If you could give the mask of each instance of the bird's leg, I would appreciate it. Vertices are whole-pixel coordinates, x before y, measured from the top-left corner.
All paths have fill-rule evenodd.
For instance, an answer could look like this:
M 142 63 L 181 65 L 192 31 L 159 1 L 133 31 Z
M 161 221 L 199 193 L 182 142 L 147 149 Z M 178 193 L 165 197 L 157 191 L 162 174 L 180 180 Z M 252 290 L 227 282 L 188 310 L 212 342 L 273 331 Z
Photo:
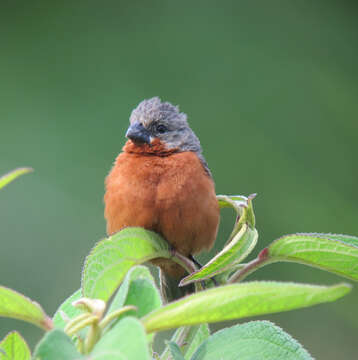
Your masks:
M 193 263 L 199 267 L 200 270 L 203 266 L 194 258 L 192 254 L 191 253 L 188 257 Z M 214 284 L 214 286 L 218 286 L 218 282 L 216 281 L 215 277 L 211 277 L 210 279 Z M 201 281 L 201 283 L 203 287 L 204 289 L 205 287 L 205 281 Z
M 191 253 L 188 257 L 194 264 L 198 266 L 199 269 L 203 268 L 202 267 L 202 265 L 196 260 L 192 254 Z
M 194 264 L 198 266 L 199 269 L 203 268 L 202 267 L 202 265 L 194 258 L 192 254 L 191 253 L 188 257 Z M 199 282 L 201 283 L 201 285 L 203 288 L 204 290 L 206 286 L 205 285 L 205 281 L 203 280 Z
M 172 261 L 174 261 L 181 265 L 189 274 L 196 271 L 197 269 L 195 265 L 197 265 L 191 261 L 191 259 L 183 255 L 174 248 L 175 247 L 170 246 L 169 252 L 170 250 L 171 259 L 175 258 L 176 259 Z

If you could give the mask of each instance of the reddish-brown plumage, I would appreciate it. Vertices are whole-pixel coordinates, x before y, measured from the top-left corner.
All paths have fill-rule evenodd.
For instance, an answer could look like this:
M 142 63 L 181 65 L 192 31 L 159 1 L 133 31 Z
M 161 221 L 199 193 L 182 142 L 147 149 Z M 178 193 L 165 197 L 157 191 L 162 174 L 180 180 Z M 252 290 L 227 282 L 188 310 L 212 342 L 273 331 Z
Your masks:
M 219 210 L 213 181 L 196 154 L 190 151 L 178 152 L 174 149 L 167 150 L 164 144 L 155 139 L 151 145 L 145 144 L 137 145 L 129 139 L 118 157 L 106 180 L 105 207 L 105 217 L 107 221 L 107 231 L 109 235 L 129 226 L 139 226 L 159 233 L 178 251 L 186 256 L 211 248 L 216 238 L 219 221 Z M 177 265 L 170 261 L 164 259 L 156 262 L 164 271 L 175 277 L 183 276 L 183 270 Z

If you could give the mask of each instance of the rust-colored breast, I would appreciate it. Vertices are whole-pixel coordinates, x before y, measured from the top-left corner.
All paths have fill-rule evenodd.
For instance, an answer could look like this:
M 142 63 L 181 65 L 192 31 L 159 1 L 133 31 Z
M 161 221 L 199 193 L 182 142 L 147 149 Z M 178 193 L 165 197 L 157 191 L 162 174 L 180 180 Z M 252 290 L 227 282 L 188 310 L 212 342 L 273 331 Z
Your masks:
M 107 231 L 109 235 L 129 226 L 139 226 L 160 233 L 177 250 L 184 255 L 194 254 L 203 250 L 211 248 L 216 238 L 219 221 L 219 208 L 216 198 L 214 184 L 211 178 L 206 172 L 198 157 L 192 152 L 183 152 L 173 153 L 168 156 L 157 156 L 125 151 L 119 154 L 106 180 L 105 207 L 105 217 L 107 221 Z

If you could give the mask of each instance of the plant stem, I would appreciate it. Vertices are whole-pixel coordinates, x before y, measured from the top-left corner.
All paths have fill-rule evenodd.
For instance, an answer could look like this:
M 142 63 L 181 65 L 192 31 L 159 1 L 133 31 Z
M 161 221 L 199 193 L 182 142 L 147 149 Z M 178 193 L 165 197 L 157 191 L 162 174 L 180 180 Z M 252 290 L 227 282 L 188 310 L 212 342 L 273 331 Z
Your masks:
M 181 254 L 175 250 L 173 250 L 172 253 L 172 260 L 174 261 L 183 267 L 189 274 L 198 270 L 195 264 L 188 258 Z
M 101 330 L 99 326 L 98 327 L 98 322 L 93 322 L 90 327 L 88 331 L 88 333 L 85 340 L 84 349 L 85 354 L 89 354 L 92 350 L 94 346 L 100 338 L 101 334 Z
M 53 321 L 50 317 L 46 316 L 46 317 L 41 324 L 41 326 L 45 331 L 49 331 L 53 329 L 54 327 Z
M 74 335 L 77 332 L 85 327 L 89 325 L 91 325 L 96 321 L 98 321 L 98 317 L 95 315 L 90 315 L 89 317 L 79 322 L 72 327 L 66 330 L 67 335 L 70 336 Z
M 135 312 L 137 309 L 137 307 L 132 305 L 128 305 L 114 311 L 109 314 L 103 319 L 100 321 L 99 326 L 102 331 L 110 322 L 126 312 L 134 310 Z
M 185 342 L 186 338 L 189 333 L 191 328 L 193 328 L 190 326 L 185 326 L 178 329 L 176 330 L 171 339 L 171 341 L 175 342 L 179 347 L 182 346 Z M 168 345 L 165 349 L 164 351 L 160 357 L 160 360 L 167 360 L 171 359 L 171 355 L 172 356 Z
M 82 314 L 81 314 L 76 317 L 68 322 L 64 329 L 65 332 L 67 333 L 71 328 L 75 326 L 79 323 L 86 319 L 87 319 L 92 316 L 92 315 L 88 313 L 84 313 Z
M 270 259 L 269 253 L 267 248 L 264 248 L 259 254 L 257 258 L 246 264 L 239 270 L 230 277 L 228 281 L 229 284 L 239 282 L 246 278 L 249 275 L 258 269 L 270 263 L 274 262 L 274 261 L 271 257 Z

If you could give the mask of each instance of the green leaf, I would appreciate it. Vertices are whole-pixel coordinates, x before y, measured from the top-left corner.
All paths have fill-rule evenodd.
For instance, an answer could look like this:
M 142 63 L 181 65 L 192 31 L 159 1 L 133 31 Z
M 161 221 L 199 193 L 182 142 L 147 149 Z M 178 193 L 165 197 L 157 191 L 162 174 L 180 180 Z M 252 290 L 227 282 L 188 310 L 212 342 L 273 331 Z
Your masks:
M 240 230 L 224 248 L 224 249 L 213 258 L 204 266 L 199 270 L 182 279 L 179 286 L 187 285 L 193 282 L 210 278 L 229 269 L 234 265 L 242 261 L 254 248 L 257 242 L 258 234 L 256 229 L 250 228 L 247 224 L 243 224 Z
M 123 281 L 120 285 L 118 289 L 111 302 L 110 306 L 108 310 L 108 314 L 123 307 L 127 298 L 128 293 L 131 280 L 132 276 L 137 274 L 137 266 L 134 266 L 133 268 L 129 270 L 125 277 Z
M 216 195 L 219 205 L 220 208 L 230 208 L 239 209 L 242 205 L 246 205 L 247 203 L 248 198 L 246 196 L 240 195 L 230 195 L 232 196 L 226 195 Z
M 33 358 L 35 360 L 73 360 L 86 359 L 77 350 L 74 344 L 68 336 L 60 329 L 54 329 L 46 334 L 36 347 Z
M 129 316 L 131 315 L 140 318 L 152 311 L 162 306 L 162 302 L 161 297 L 154 280 L 148 268 L 144 266 L 135 266 L 128 272 L 115 297 L 112 302 L 108 313 L 126 306 L 132 305 L 137 307 L 137 311 L 131 311 L 127 312 L 118 318 L 111 326 L 116 323 L 125 316 Z M 153 341 L 153 335 L 149 335 L 146 339 Z
M 256 245 L 258 234 L 254 227 L 255 223 L 255 218 L 253 210 L 252 201 L 256 194 L 253 194 L 248 197 L 240 196 L 236 196 L 218 195 L 217 197 L 220 207 L 231 207 L 237 212 L 237 219 L 234 228 L 226 245 L 223 250 L 219 253 L 204 266 L 199 270 L 189 275 L 180 281 L 180 286 L 188 285 L 193 282 L 204 280 L 225 272 L 229 272 L 226 277 L 229 275 L 231 267 L 233 268 L 247 257 Z
M 18 332 L 13 331 L 6 335 L 6 336 L 0 343 L 0 360 L 31 360 L 31 353 L 29 348 L 26 342 Z
M 109 314 L 125 306 L 133 305 L 137 307 L 137 311 L 130 311 L 126 312 L 118 318 L 113 321 L 112 322 L 109 328 L 113 327 L 119 320 L 126 316 L 142 317 L 152 311 L 158 308 L 162 305 L 161 297 L 154 280 L 148 268 L 144 266 L 135 266 L 127 273 L 125 278 L 118 290 L 109 308 L 108 313 Z M 153 338 L 151 335 L 149 339 Z
M 193 354 L 200 344 L 210 336 L 210 333 L 209 328 L 207 324 L 199 324 L 201 325 L 191 326 L 188 334 L 186 338 L 186 344 L 183 346 L 182 351 L 186 360 L 192 359 L 191 358 Z
M 0 177 L 0 189 L 7 185 L 9 183 L 16 179 L 18 177 L 22 175 L 33 171 L 33 169 L 32 168 L 24 167 L 22 168 L 18 168 Z
M 217 198 L 220 208 L 224 208 L 229 207 L 233 208 L 237 213 L 238 217 L 238 220 L 234 229 L 240 230 L 242 223 L 247 223 L 251 228 L 255 227 L 255 216 L 253 210 L 252 201 L 256 196 L 256 194 L 252 194 L 247 197 L 239 195 L 217 195 Z
M 82 289 L 78 289 L 78 290 L 65 300 L 60 306 L 55 313 L 53 318 L 54 326 L 58 328 L 65 329 L 63 328 L 67 325 L 63 317 L 67 317 L 68 319 L 72 319 L 81 314 L 83 312 L 78 308 L 73 306 L 72 303 L 82 297 L 81 290 Z
M 157 257 L 165 257 L 169 259 L 170 255 L 167 242 L 156 233 L 139 228 L 125 228 L 125 229 L 108 238 L 103 240 L 96 245 L 87 258 L 85 264 L 82 276 L 82 293 L 86 297 L 101 299 L 107 301 L 118 287 L 126 274 L 131 267 L 145 262 Z
M 120 321 L 109 331 L 103 336 L 95 346 L 91 354 L 90 358 L 94 360 L 120 360 L 124 359 L 149 360 L 150 358 L 148 346 L 144 329 L 140 321 L 132 317 L 125 317 Z
M 207 324 L 200 324 L 200 325 L 181 327 L 176 330 L 173 335 L 169 343 L 180 344 L 181 354 L 184 355 L 185 360 L 189 360 L 195 351 L 202 342 L 209 337 L 210 333 L 209 328 Z M 163 360 L 167 360 L 171 358 L 171 349 L 168 345 L 159 359 Z M 183 339 L 186 339 L 183 345 Z
M 273 261 L 284 261 L 297 262 L 315 267 L 332 272 L 353 280 L 358 280 L 358 237 L 332 234 L 306 233 L 298 233 L 284 236 L 274 241 L 268 248 L 269 258 Z
M 135 305 L 138 309 L 135 316 L 141 317 L 158 308 L 162 305 L 160 294 L 151 275 L 149 269 L 141 267 L 139 270 L 137 266 L 134 270 L 137 272 L 137 276 L 133 276 L 134 274 L 132 273 L 132 278 L 130 282 L 128 291 L 126 299 L 123 305 Z
M 108 311 L 110 313 L 126 305 L 135 305 L 138 309 L 137 316 L 141 317 L 153 310 L 161 306 L 162 304 L 161 298 L 158 290 L 156 287 L 154 278 L 147 267 L 143 266 L 135 266 L 127 273 L 112 302 Z
M 52 321 L 45 313 L 41 307 L 38 303 L 33 301 L 21 294 L 11 289 L 1 286 L 0 287 L 0 316 L 18 319 L 35 324 L 45 330 L 48 330 L 52 328 Z
M 219 359 L 232 360 L 251 360 L 255 359 L 290 360 L 314 360 L 307 351 L 295 340 L 291 336 L 275 325 L 267 321 L 256 321 L 227 328 L 217 332 L 211 336 L 201 345 L 193 356 L 191 360 L 215 360 Z
M 320 303 L 333 301 L 345 295 L 351 290 L 351 286 L 347 284 L 340 284 L 333 286 L 319 286 L 293 283 L 271 282 L 264 282 L 256 281 L 223 286 L 203 291 L 186 297 L 156 310 L 141 319 L 148 333 L 184 326 L 202 323 L 208 323 L 241 318 L 251 316 L 273 313 L 311 306 Z
M 171 355 L 172 355 L 173 360 L 185 360 L 179 347 L 175 342 L 171 341 L 170 341 L 168 342 L 167 343 L 168 348 L 169 347 Z
M 88 359 L 89 360 L 131 360 L 120 353 L 122 352 L 114 350 L 111 349 L 107 351 L 103 351 L 100 353 L 98 353 L 94 356 L 91 355 L 90 357 L 86 358 L 86 360 Z

